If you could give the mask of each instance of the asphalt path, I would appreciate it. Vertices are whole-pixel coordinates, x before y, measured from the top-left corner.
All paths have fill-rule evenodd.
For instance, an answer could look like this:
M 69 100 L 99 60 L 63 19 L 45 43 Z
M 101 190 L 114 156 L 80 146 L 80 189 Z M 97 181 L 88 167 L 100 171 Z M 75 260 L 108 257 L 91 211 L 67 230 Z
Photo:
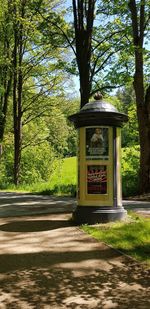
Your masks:
M 4 217 L 11 216 L 9 217 L 28 215 L 48 214 L 55 213 L 65 213 L 72 212 L 73 208 L 75 205 L 75 199 L 66 197 L 44 196 L 46 195 L 36 195 L 23 193 L 1 192 L 0 193 L 0 217 Z
M 72 213 L 72 212 L 76 205 L 76 198 L 67 197 L 59 196 L 61 197 L 30 194 L 22 193 L 0 192 L 0 217 L 4 217 L 11 216 L 9 217 L 28 215 L 48 214 L 55 213 Z M 148 217 L 150 216 L 150 202 L 144 201 L 127 200 L 123 200 L 123 205 L 126 210 L 132 210 L 142 214 Z

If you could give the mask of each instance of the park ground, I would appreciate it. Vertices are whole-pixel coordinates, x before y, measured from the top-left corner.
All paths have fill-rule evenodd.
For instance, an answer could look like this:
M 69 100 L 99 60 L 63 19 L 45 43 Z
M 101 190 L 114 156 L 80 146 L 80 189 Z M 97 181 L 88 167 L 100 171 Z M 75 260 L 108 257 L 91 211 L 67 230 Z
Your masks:
M 10 308 L 19 309 L 37 308 L 42 309 L 64 309 L 68 308 L 75 309 L 123 309 L 127 308 L 138 309 L 146 309 L 150 308 L 150 299 L 149 270 L 133 259 L 124 255 L 103 243 L 98 242 L 80 230 L 79 226 L 74 226 L 71 220 L 72 209 L 75 202 L 73 198 L 65 198 L 1 192 L 0 195 L 0 309 Z M 126 209 L 132 207 L 136 212 L 140 212 L 144 215 L 149 216 L 150 207 L 149 202 L 135 201 L 125 201 Z

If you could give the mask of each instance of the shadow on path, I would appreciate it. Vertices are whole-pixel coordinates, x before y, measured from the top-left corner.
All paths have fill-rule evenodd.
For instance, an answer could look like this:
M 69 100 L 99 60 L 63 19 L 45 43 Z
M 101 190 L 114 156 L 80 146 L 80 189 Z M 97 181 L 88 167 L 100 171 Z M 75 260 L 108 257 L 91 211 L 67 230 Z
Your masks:
M 69 308 L 86 309 L 90 308 L 97 309 L 115 308 L 120 309 L 130 308 L 135 309 L 149 309 L 150 305 L 149 294 L 148 274 L 146 271 L 139 269 L 138 265 L 134 265 L 134 263 L 126 259 L 121 267 L 115 265 L 115 261 L 110 248 L 105 257 L 106 252 L 97 250 L 93 252 L 74 252 L 54 253 L 44 252 L 35 254 L 3 255 L 0 256 L 0 291 L 2 308 L 36 308 L 43 309 L 41 308 L 64 309 Z M 108 269 L 103 268 L 93 269 L 93 259 L 103 262 L 107 260 L 108 265 Z M 89 263 L 88 269 L 82 265 Z
M 28 221 L 16 221 L 10 222 L 0 226 L 0 230 L 2 231 L 15 232 L 34 232 L 45 231 L 49 231 L 54 229 L 58 229 L 66 227 L 73 226 L 73 225 L 72 221 L 60 220 L 30 220 Z

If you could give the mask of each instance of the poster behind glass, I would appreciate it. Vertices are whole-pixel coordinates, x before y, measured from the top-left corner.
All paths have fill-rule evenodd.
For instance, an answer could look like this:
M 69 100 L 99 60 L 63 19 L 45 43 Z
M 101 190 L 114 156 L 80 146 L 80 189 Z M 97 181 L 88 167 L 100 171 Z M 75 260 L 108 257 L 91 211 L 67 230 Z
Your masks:
M 90 194 L 106 194 L 107 192 L 107 169 L 106 165 L 88 165 L 87 168 L 87 193 Z
M 86 159 L 89 160 L 108 160 L 108 151 L 109 153 L 108 144 L 108 128 L 100 127 L 94 127 L 90 128 L 86 128 Z

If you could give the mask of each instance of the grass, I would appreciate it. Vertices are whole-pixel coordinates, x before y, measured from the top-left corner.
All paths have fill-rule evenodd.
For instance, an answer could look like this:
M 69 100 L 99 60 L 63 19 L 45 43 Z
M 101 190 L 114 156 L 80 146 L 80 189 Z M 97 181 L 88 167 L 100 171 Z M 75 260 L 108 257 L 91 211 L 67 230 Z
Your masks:
M 52 179 L 53 186 L 55 186 L 57 184 L 61 185 L 76 184 L 77 166 L 77 158 L 75 157 L 69 157 L 64 159 L 59 162 L 58 167 L 54 173 Z
M 62 160 L 60 160 L 58 166 L 52 176 L 50 182 L 42 184 L 39 184 L 34 187 L 34 192 L 38 192 L 42 194 L 49 194 L 64 195 L 68 195 L 75 196 L 76 194 L 76 190 L 77 166 L 76 157 L 69 157 L 71 158 L 66 158 Z
M 77 161 L 76 157 L 68 157 L 70 158 L 66 158 L 59 161 L 57 167 L 53 173 L 52 172 L 51 178 L 49 181 L 45 182 L 41 182 L 30 184 L 23 184 L 16 187 L 14 184 L 3 185 L 3 191 L 27 192 L 28 192 L 40 194 L 45 194 L 64 195 L 68 195 L 75 196 L 76 194 L 77 162 Z
M 93 226 L 83 225 L 82 229 L 87 233 L 98 240 L 110 245 L 116 249 L 121 251 L 126 254 L 131 256 L 137 260 L 146 263 L 149 267 L 150 265 L 150 220 L 134 213 L 130 213 L 130 220 L 123 222 L 122 221 L 113 223 L 101 224 Z

